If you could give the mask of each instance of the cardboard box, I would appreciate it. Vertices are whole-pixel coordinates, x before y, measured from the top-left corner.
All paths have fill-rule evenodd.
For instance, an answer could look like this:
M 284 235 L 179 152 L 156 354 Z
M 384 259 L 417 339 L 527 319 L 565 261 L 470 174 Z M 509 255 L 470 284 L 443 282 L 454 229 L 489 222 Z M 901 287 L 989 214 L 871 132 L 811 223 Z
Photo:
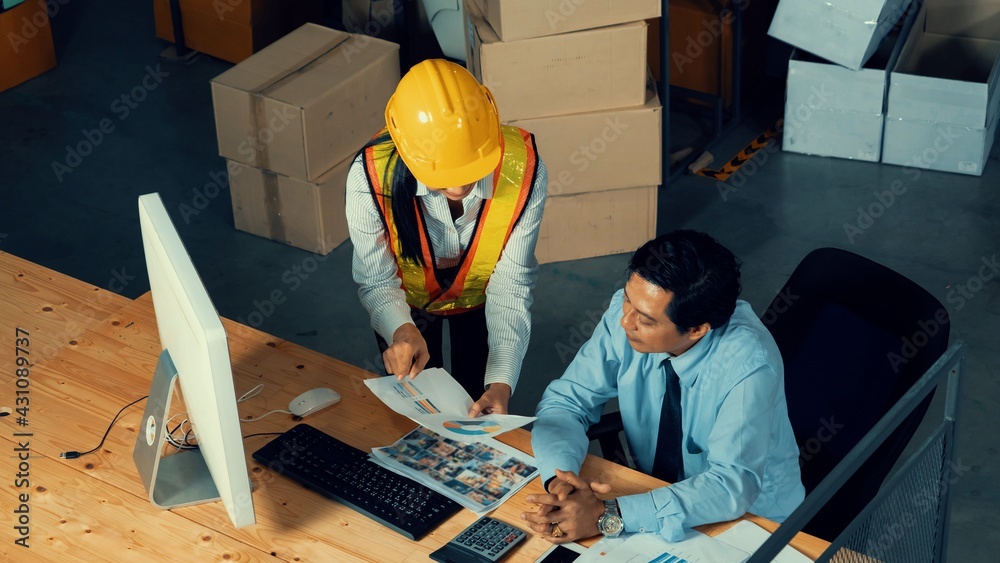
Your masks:
M 384 108 L 400 79 L 398 45 L 363 35 L 352 35 L 313 24 L 307 24 L 212 80 L 212 87 L 220 154 L 225 158 L 299 179 L 314 181 L 344 159 L 352 156 L 384 125 Z
M 179 0 L 186 47 L 234 63 L 238 63 L 305 23 L 319 19 L 322 14 L 322 0 Z M 173 26 L 168 0 L 154 0 L 154 17 L 156 36 L 170 42 L 174 41 Z
M 554 196 L 661 184 L 661 144 L 662 108 L 655 91 L 651 88 L 645 105 L 619 109 L 522 120 L 511 123 L 534 134 L 539 153 L 548 170 L 548 195 Z
M 0 91 L 3 91 L 37 76 L 55 67 L 56 61 L 51 27 L 45 3 L 30 2 L 14 6 L 0 14 L 0 72 Z
M 881 157 L 889 72 L 898 59 L 906 38 L 916 18 L 917 10 L 912 9 L 902 25 L 895 28 L 861 70 L 854 71 L 796 49 L 789 60 L 782 146 L 786 151 L 800 153 L 877 162 Z
M 897 62 L 891 73 L 882 162 L 891 164 L 980 176 L 985 166 L 996 135 L 1000 102 L 997 90 L 1000 85 L 1000 0 L 935 0 L 922 8 Z
M 661 0 L 475 0 L 478 7 L 500 40 L 505 42 L 577 31 L 660 17 L 661 13 Z
M 645 102 L 646 71 L 646 25 L 644 21 L 570 33 L 502 43 L 472 0 L 465 0 L 465 6 L 469 37 L 467 65 L 471 72 L 492 91 L 503 121 L 641 105 Z
M 539 263 L 545 263 L 632 252 L 656 235 L 657 186 L 624 189 L 547 198 L 535 253 Z
M 859 70 L 874 53 L 883 40 L 906 12 L 911 0 L 780 0 L 770 26 L 768 34 L 791 45 L 820 57 L 854 70 Z
M 721 96 L 726 107 L 731 104 L 733 81 L 733 43 L 732 24 L 734 20 L 731 9 L 719 10 L 718 2 L 711 0 L 671 0 L 669 6 L 670 85 L 676 86 L 716 96 Z
M 328 253 L 349 237 L 345 213 L 346 179 L 353 158 L 347 158 L 314 182 L 307 182 L 232 161 L 228 162 L 235 227 L 239 230 L 324 255 Z

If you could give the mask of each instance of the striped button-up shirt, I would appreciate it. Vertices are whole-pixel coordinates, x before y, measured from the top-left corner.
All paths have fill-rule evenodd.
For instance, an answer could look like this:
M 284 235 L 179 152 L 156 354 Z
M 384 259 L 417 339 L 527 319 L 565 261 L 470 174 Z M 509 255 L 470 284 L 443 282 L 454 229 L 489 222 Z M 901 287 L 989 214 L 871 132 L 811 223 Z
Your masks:
M 545 166 L 539 157 L 537 173 L 530 198 L 502 253 L 486 289 L 485 315 L 487 324 L 489 353 L 484 384 L 505 383 L 515 388 L 529 339 L 531 326 L 529 309 L 532 302 L 532 290 L 537 280 L 538 264 L 534 254 L 547 191 L 547 175 Z M 412 322 L 394 257 L 388 246 L 388 237 L 372 196 L 360 157 L 352 165 L 347 179 L 346 212 L 354 251 L 352 268 L 354 280 L 359 284 L 359 298 L 370 315 L 372 328 L 391 344 L 394 331 L 404 324 Z M 471 193 L 462 200 L 463 213 L 453 221 L 447 198 L 442 193 L 431 190 L 418 181 L 416 196 L 423 209 L 428 233 L 438 269 L 457 266 L 475 231 L 476 221 L 484 201 L 493 195 L 493 174 L 477 182 Z

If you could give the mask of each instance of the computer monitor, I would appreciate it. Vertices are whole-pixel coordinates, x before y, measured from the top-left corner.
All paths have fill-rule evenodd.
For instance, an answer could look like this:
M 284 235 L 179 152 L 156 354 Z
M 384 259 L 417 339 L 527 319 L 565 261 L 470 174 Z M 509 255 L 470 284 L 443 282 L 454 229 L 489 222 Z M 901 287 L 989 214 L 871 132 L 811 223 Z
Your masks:
M 158 194 L 152 193 L 139 197 L 140 227 L 159 336 L 162 348 L 135 447 L 133 457 L 153 504 L 164 509 L 221 500 L 234 526 L 241 527 L 255 523 L 250 480 L 244 449 L 226 334 L 219 316 Z M 197 438 L 198 448 L 194 450 L 163 450 L 174 380 L 179 382 L 187 417 Z

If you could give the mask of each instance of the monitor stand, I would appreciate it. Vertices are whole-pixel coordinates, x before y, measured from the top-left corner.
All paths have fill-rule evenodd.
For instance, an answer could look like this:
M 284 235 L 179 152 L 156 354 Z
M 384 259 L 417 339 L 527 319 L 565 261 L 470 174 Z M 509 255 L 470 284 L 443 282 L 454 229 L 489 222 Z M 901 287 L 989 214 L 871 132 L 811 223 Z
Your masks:
M 165 428 L 177 373 L 168 351 L 164 349 L 158 360 L 145 410 L 137 434 L 133 457 L 152 505 L 164 509 L 186 506 L 220 500 L 220 495 L 200 450 L 180 450 L 168 455 L 163 455 Z

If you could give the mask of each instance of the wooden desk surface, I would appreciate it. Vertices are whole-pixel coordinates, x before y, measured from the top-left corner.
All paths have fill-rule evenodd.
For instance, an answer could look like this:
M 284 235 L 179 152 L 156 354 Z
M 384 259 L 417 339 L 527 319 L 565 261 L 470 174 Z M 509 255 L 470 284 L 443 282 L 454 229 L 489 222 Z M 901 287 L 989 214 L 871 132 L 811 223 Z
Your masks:
M 18 327 L 30 335 L 30 360 L 37 362 L 51 355 L 88 329 L 131 302 L 128 298 L 61 274 L 8 253 L 0 252 L 0 318 L 5 322 L 0 328 L 0 351 L 12 350 L 10 354 L 0 352 L 0 381 L 6 381 L 5 374 L 13 374 L 15 339 L 23 336 Z
M 74 341 L 31 367 L 29 427 L 16 426 L 12 416 L 0 420 L 9 427 L 1 435 L 11 452 L 24 440 L 30 442 L 29 485 L 17 484 L 18 459 L 0 455 L 0 472 L 6 484 L 0 530 L 0 551 L 8 561 L 116 560 L 129 561 L 221 560 L 226 561 L 428 561 L 427 556 L 476 519 L 465 509 L 418 542 L 412 542 L 345 507 L 309 491 L 248 459 L 270 436 L 247 438 L 244 444 L 255 489 L 253 495 L 258 524 L 239 530 L 233 528 L 220 502 L 161 512 L 150 504 L 132 460 L 132 451 L 143 404 L 135 405 L 122 415 L 99 452 L 73 460 L 59 459 L 59 452 L 96 447 L 115 412 L 148 392 L 159 349 L 151 299 L 148 294 L 93 322 Z M 262 394 L 238 406 L 245 419 L 282 407 L 303 390 L 329 385 L 343 396 L 342 402 L 307 418 L 307 422 L 361 449 L 392 443 L 415 426 L 413 422 L 388 410 L 361 381 L 373 374 L 242 325 L 225 320 L 238 395 L 263 382 Z M 584 476 L 609 481 L 618 495 L 644 491 L 659 483 L 656 479 L 593 457 L 584 467 Z M 523 497 L 542 488 L 537 478 L 493 515 L 519 524 L 518 514 L 529 507 Z M 244 426 L 244 434 L 285 431 L 296 423 L 288 415 L 276 414 Z M 550 544 L 533 535 L 507 559 L 513 562 L 533 561 Z M 16 545 L 19 505 L 28 505 L 29 549 Z M 814 557 L 826 546 L 825 542 L 804 535 L 794 546 Z M 1 331 L 40 315 L 34 308 L 24 308 L 17 317 L 2 317 Z M 502 437 L 509 444 L 530 452 L 529 433 L 517 430 Z M 14 386 L 8 385 L 0 404 L 14 400 Z M 702 528 L 713 535 L 731 523 Z M 776 525 L 754 518 L 770 530 Z M 14 432 L 31 433 L 30 437 L 14 437 Z M 29 495 L 26 504 L 17 499 L 21 494 Z M 0 353 L 13 357 L 12 347 Z

